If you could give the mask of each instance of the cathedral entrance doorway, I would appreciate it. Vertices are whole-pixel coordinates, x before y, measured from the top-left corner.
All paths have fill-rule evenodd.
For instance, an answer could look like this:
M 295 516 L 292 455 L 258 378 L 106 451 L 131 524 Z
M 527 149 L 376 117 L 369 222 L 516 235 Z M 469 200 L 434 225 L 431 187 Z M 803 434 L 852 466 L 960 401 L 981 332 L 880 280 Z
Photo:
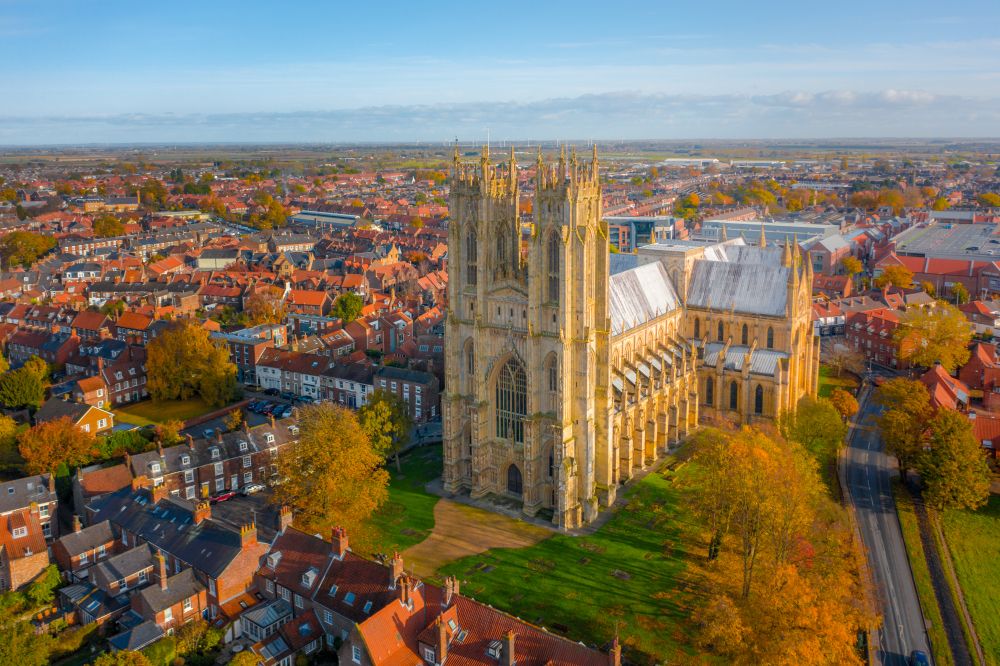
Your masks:
M 521 495 L 523 491 L 523 484 L 522 475 L 519 469 L 516 465 L 512 464 L 508 467 L 507 474 L 507 492 L 517 495 Z

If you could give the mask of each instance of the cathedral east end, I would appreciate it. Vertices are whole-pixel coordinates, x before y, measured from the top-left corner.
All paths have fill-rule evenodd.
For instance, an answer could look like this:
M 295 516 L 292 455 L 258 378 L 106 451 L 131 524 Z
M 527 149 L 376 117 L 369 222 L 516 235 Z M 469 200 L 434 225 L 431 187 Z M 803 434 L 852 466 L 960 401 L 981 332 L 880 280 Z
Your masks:
M 597 153 L 588 161 L 562 155 L 555 164 L 535 163 L 533 221 L 530 230 L 520 223 L 518 170 L 512 152 L 506 164 L 493 165 L 485 149 L 478 163 L 463 163 L 456 154 L 452 175 L 449 236 L 449 305 L 446 334 L 446 392 L 443 398 L 445 491 L 491 499 L 569 530 L 587 523 L 614 501 L 618 487 L 649 466 L 704 420 L 723 420 L 746 424 L 769 422 L 817 389 L 820 346 L 811 325 L 811 267 L 791 245 L 748 244 L 741 238 L 708 245 L 687 241 L 668 241 L 643 247 L 634 255 L 610 255 L 606 223 L 602 219 Z

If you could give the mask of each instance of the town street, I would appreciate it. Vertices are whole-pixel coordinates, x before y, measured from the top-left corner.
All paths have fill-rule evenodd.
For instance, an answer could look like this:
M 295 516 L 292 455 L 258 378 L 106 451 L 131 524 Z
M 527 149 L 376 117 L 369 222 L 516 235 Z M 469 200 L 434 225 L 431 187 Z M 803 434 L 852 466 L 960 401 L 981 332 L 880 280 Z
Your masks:
M 881 437 L 875 421 L 879 407 L 869 398 L 871 390 L 865 389 L 860 398 L 861 406 L 850 436 L 850 445 L 844 460 L 850 500 L 854 505 L 872 576 L 876 585 L 884 624 L 878 632 L 876 662 L 889 666 L 904 665 L 912 650 L 920 650 L 930 655 L 924 623 L 897 516 L 890 482 L 891 470 L 889 457 L 884 453 Z

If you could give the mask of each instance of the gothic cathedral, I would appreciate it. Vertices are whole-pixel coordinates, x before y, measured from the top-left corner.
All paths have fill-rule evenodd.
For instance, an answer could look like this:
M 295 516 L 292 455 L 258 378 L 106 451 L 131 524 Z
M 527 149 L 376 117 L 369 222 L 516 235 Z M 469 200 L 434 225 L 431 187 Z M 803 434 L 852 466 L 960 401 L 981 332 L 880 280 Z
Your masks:
M 654 461 L 695 427 L 701 413 L 742 423 L 770 420 L 816 390 L 819 348 L 810 323 L 812 269 L 791 246 L 768 247 L 762 231 L 760 246 L 749 246 L 741 239 L 708 246 L 683 240 L 647 245 L 635 255 L 611 255 L 606 225 L 602 218 L 596 147 L 589 162 L 562 154 L 554 166 L 537 160 L 534 177 L 533 224 L 522 230 L 518 171 L 513 152 L 505 165 L 493 165 L 485 148 L 478 164 L 463 164 L 456 153 L 452 174 L 449 235 L 449 304 L 446 327 L 446 376 L 443 406 L 445 491 L 490 499 L 569 530 L 587 523 L 614 500 L 618 487 Z

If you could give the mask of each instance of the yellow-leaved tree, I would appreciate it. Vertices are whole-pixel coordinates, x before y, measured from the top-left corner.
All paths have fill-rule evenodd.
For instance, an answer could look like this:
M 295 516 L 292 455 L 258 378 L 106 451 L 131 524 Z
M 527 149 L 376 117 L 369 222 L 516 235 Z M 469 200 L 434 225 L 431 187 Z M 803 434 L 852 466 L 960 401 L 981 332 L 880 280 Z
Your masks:
M 221 406 L 231 402 L 237 391 L 236 369 L 225 346 L 211 339 L 209 332 L 192 319 L 181 319 L 173 322 L 147 345 L 147 389 L 154 400 L 186 400 L 198 395 L 211 406 Z
M 972 337 L 972 326 L 962 311 L 952 305 L 939 301 L 934 307 L 924 308 L 912 308 L 902 315 L 901 324 L 895 333 L 895 342 L 899 347 L 899 356 L 915 365 L 929 367 L 940 361 L 943 368 L 950 374 L 968 361 L 970 354 L 968 347 Z
M 283 481 L 275 488 L 274 501 L 293 508 L 295 526 L 309 532 L 327 533 L 331 527 L 341 526 L 358 537 L 351 540 L 357 543 L 364 533 L 366 521 L 387 499 L 389 474 L 384 468 L 384 453 L 375 449 L 353 411 L 330 403 L 320 403 L 300 408 L 299 413 L 299 440 L 281 450 L 277 461 L 279 478 Z

